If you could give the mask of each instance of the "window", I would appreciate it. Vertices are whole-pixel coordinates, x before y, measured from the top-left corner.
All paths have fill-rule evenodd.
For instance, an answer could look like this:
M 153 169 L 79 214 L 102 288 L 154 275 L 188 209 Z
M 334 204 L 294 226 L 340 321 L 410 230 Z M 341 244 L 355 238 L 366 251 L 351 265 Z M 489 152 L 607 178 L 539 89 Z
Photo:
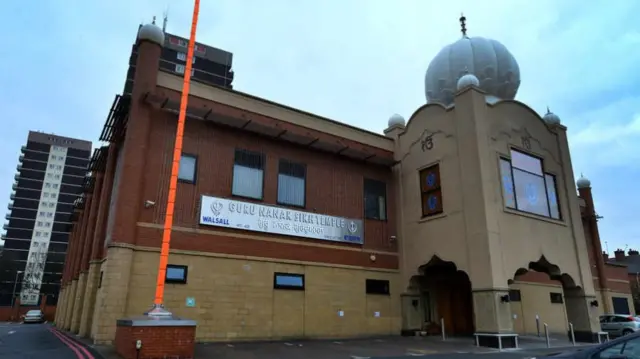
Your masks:
M 47 205 L 51 208 L 53 208 L 55 205 L 55 203 L 53 202 L 51 202 Z
M 186 61 L 187 57 L 186 56 L 187 54 L 183 52 L 178 52 L 177 55 L 177 59 L 182 61 Z M 194 55 L 192 58 L 192 63 L 193 65 L 196 61 L 196 57 Z M 183 71 L 184 73 L 184 70 Z
M 59 174 L 55 174 L 54 178 L 55 176 L 55 179 L 60 179 L 61 177 L 61 175 Z
M 304 165 L 281 159 L 279 163 L 278 188 L 277 200 L 279 204 L 289 205 L 301 207 L 305 207 L 305 198 L 306 188 L 305 184 L 306 180 L 306 169 Z
M 601 351 L 593 355 L 592 358 L 597 359 L 621 358 L 636 359 L 640 358 L 640 337 L 634 337 L 634 338 L 614 344 L 607 347 Z
M 41 221 L 38 221 L 37 224 L 37 226 L 41 227 L 45 224 Z
M 51 193 L 51 198 L 55 199 L 57 196 L 57 194 L 55 193 Z
M 390 295 L 389 280 L 366 279 L 366 294 Z
M 42 233 L 39 231 L 36 232 L 36 237 L 40 237 Z
M 53 189 L 58 189 L 59 187 L 59 185 L 58 184 L 54 184 L 52 185 Z
M 512 302 L 521 302 L 521 291 L 519 290 L 509 290 L 509 300 Z
M 183 74 L 185 73 L 185 65 L 176 64 L 175 71 L 176 73 Z M 191 71 L 191 76 L 195 75 L 194 74 L 195 70 L 193 67 Z
M 49 218 L 53 217 L 53 213 L 49 212 L 47 214 L 48 219 Z
M 262 200 L 263 196 L 264 174 L 264 155 L 259 153 L 252 152 L 244 150 L 236 150 L 233 171 L 232 194 L 238 196 Z
M 50 169 L 54 169 L 55 167 L 55 165 L 54 164 L 50 164 L 49 167 Z
M 182 181 L 191 183 L 195 183 L 196 176 L 197 160 L 196 156 L 186 154 L 182 154 L 179 166 L 178 179 Z
M 305 290 L 305 282 L 303 274 L 274 273 L 274 289 Z
M 563 303 L 563 298 L 562 293 L 551 292 L 550 295 L 550 302 L 552 303 L 559 304 Z
M 49 182 L 45 183 L 45 188 L 51 188 L 51 183 L 47 183 Z
M 62 168 L 62 166 L 60 165 L 56 165 L 56 169 L 59 170 L 63 169 Z
M 46 215 L 46 212 L 39 212 L 39 216 L 41 216 L 42 217 Z
M 619 314 L 630 314 L 630 307 L 629 303 L 628 298 L 624 297 L 612 297 L 612 301 L 614 312 L 614 313 Z
M 365 217 L 369 219 L 386 220 L 386 185 L 384 182 L 368 179 L 364 179 L 364 199 Z
M 518 151 L 511 150 L 511 160 L 500 158 L 500 172 L 502 180 L 503 191 L 505 206 L 517 210 L 551 218 L 560 220 L 561 216 L 558 202 L 557 193 L 556 179 L 554 175 L 543 172 L 542 160 L 536 157 L 528 155 Z
M 43 195 L 44 198 L 48 198 L 49 197 L 49 193 L 48 192 L 44 192 Z
M 441 183 L 439 169 L 439 164 L 436 164 L 424 169 L 420 170 L 420 184 L 422 208 L 422 216 L 425 217 L 432 216 L 443 212 Z
M 188 267 L 181 265 L 174 265 L 168 264 L 167 266 L 165 278 L 165 283 L 176 283 L 185 284 L 187 283 L 187 279 Z

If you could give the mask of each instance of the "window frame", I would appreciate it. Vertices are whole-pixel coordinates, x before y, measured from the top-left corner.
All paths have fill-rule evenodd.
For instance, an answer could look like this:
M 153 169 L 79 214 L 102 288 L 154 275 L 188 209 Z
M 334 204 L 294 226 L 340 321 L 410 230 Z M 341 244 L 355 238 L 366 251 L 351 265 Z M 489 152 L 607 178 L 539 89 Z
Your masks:
M 198 156 L 194 154 L 185 152 L 181 153 L 180 161 L 181 161 L 183 157 L 187 157 L 195 159 L 194 160 L 194 169 L 193 173 L 192 180 L 185 179 L 180 177 L 180 172 L 178 169 L 178 181 L 183 183 L 190 184 L 196 184 L 197 179 L 198 165 Z
M 545 171 L 544 159 L 538 156 L 514 147 L 509 147 L 509 156 L 501 154 L 498 157 L 498 169 L 501 187 L 500 189 L 503 200 L 503 204 L 504 208 L 521 213 L 555 221 L 564 221 L 560 199 L 558 193 L 558 176 L 552 172 Z M 540 163 L 542 175 L 534 173 L 525 169 L 517 168 L 516 169 L 526 174 L 536 176 L 542 179 L 544 186 L 544 190 L 547 207 L 549 215 L 544 215 L 524 210 L 519 208 L 518 200 L 516 190 L 516 184 L 511 152 L 516 152 L 522 155 L 531 157 L 537 159 Z M 509 164 L 509 173 L 511 181 L 511 190 L 513 194 L 514 207 L 507 205 L 505 195 L 505 184 L 503 180 L 501 163 L 503 160 Z M 549 185 L 546 176 L 553 178 L 556 204 L 558 213 L 558 218 L 552 217 L 551 204 L 549 200 Z
M 368 295 L 372 295 L 389 296 L 391 295 L 390 280 L 368 278 L 368 279 L 365 280 L 365 294 Z M 381 291 L 377 291 L 373 290 L 374 284 L 375 283 L 376 284 L 385 285 L 384 290 L 380 292 Z
M 420 169 L 418 172 L 419 189 L 421 194 L 421 219 L 432 217 L 444 213 L 444 207 L 442 202 L 441 205 L 441 209 L 438 211 L 430 213 L 425 213 L 425 201 L 428 196 L 433 193 L 440 192 L 440 200 L 443 200 L 442 186 L 442 182 L 440 174 L 440 163 L 435 163 Z M 437 187 L 426 191 L 422 188 L 423 173 L 430 171 L 435 168 L 439 179 Z
M 276 194 L 276 202 L 278 205 L 294 207 L 299 208 L 306 208 L 307 194 L 308 185 L 307 180 L 307 165 L 301 162 L 294 161 L 283 158 L 280 158 L 278 162 L 278 166 Z M 288 163 L 286 164 L 296 166 L 300 166 L 303 172 L 304 188 L 303 199 L 303 203 L 301 204 L 288 203 L 280 200 L 279 195 L 280 183 L 280 179 L 281 171 L 283 163 Z M 263 174 L 263 181 L 264 179 L 264 172 Z M 284 175 L 289 175 L 285 173 Z M 294 177 L 293 175 L 289 177 Z
M 165 283 L 176 284 L 187 284 L 188 274 L 188 266 L 184 265 L 180 265 L 168 264 L 167 265 L 165 273 Z M 182 269 L 184 274 L 182 279 L 178 279 L 168 278 L 168 272 L 169 268 L 178 269 Z
M 305 274 L 294 273 L 274 272 L 273 281 L 273 289 L 286 290 L 305 291 L 306 285 Z M 277 282 L 278 277 L 285 277 L 300 278 L 302 281 L 302 286 L 285 285 L 279 284 Z
M 563 304 L 564 302 L 564 298 L 563 293 L 559 292 L 551 292 L 549 293 L 550 303 L 555 304 Z
M 233 197 L 247 199 L 255 201 L 264 201 L 265 194 L 266 168 L 266 164 L 267 156 L 262 152 L 255 151 L 251 150 L 247 150 L 242 148 L 234 148 L 234 156 L 231 167 L 232 180 L 231 181 L 231 196 Z M 261 159 L 262 173 L 261 194 L 260 198 L 253 197 L 234 193 L 234 188 L 235 168 L 239 152 L 243 152 L 247 154 L 254 155 L 259 155 Z M 242 167 L 247 167 L 245 166 L 239 165 Z
M 363 212 L 365 220 L 373 220 L 386 222 L 388 219 L 388 182 L 371 178 L 365 177 L 363 179 Z M 376 218 L 368 216 L 367 211 L 367 182 L 376 182 L 384 185 L 384 209 L 383 218 Z

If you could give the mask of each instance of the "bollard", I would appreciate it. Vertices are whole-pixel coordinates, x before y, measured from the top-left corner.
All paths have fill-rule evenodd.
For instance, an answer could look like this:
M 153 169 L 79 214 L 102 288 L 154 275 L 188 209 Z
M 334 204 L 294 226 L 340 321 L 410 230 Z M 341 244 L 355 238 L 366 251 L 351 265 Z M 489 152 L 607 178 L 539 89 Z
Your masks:
M 575 338 L 574 327 L 572 323 L 569 323 L 570 333 L 572 344 L 574 346 L 576 346 L 576 342 Z
M 545 335 L 546 344 L 547 348 L 550 348 L 550 341 L 548 327 L 547 323 L 543 323 Z
M 535 316 L 536 322 L 537 336 L 539 337 L 541 336 L 540 327 L 540 320 L 539 315 L 536 314 L 536 318 Z
M 441 318 L 441 328 L 442 340 L 445 341 L 446 339 L 445 329 L 444 318 Z

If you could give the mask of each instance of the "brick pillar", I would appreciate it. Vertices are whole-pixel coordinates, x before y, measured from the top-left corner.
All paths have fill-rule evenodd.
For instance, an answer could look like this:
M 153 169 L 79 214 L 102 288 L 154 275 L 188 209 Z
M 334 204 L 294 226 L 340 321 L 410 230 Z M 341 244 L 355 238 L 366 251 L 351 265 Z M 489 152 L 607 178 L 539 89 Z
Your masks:
M 68 251 L 65 258 L 65 266 L 63 274 L 63 280 L 65 287 L 65 298 L 60 306 L 62 309 L 58 322 L 58 327 L 64 330 L 68 328 L 69 307 L 71 290 L 71 274 L 74 255 L 77 245 L 77 235 L 79 224 L 78 225 L 79 219 L 74 223 L 69 239 L 69 244 Z
M 116 146 L 112 144 L 108 148 L 105 171 L 103 179 L 103 182 L 99 196 L 98 209 L 96 216 L 96 222 L 92 242 L 92 246 L 90 255 L 89 274 L 84 296 L 85 300 L 81 317 L 81 321 L 79 334 L 83 336 L 90 336 L 92 331 L 92 322 L 96 305 L 96 296 L 100 279 L 101 265 L 101 248 L 104 241 L 106 222 L 108 215 L 110 204 L 117 153 Z
M 86 273 L 81 272 L 84 249 L 86 248 L 88 239 L 87 236 L 87 232 L 90 226 L 90 222 L 91 208 L 93 207 L 94 199 L 93 194 L 88 194 L 85 206 L 82 229 L 80 233 L 80 238 L 78 252 L 76 258 L 74 273 L 77 280 L 74 303 L 70 331 L 77 334 L 79 328 L 80 318 L 82 308 L 81 307 L 83 302 L 84 288 L 86 284 Z
M 79 300 L 78 302 L 77 315 L 77 322 L 72 323 L 72 331 L 79 333 L 82 320 L 82 314 L 85 310 L 84 307 L 86 291 L 87 281 L 89 281 L 89 262 L 90 254 L 93 242 L 93 237 L 97 212 L 100 199 L 101 190 L 103 182 L 103 174 L 97 173 L 93 190 L 91 204 L 88 212 L 86 230 L 84 234 L 83 247 L 80 262 L 80 272 L 77 291 Z
M 78 277 L 79 271 L 78 272 L 83 240 L 83 235 L 86 225 L 86 217 L 88 213 L 88 209 L 90 198 L 88 195 L 85 200 L 84 208 L 81 213 L 81 217 L 77 224 L 79 227 L 75 237 L 75 241 L 76 243 L 74 253 L 71 264 L 70 278 L 71 282 L 72 290 L 70 294 L 68 308 L 68 313 L 66 314 L 65 329 L 70 330 L 73 323 L 73 317 L 76 310 L 77 288 Z
M 604 313 L 611 313 L 610 296 L 609 289 L 605 270 L 605 266 L 601 241 L 600 239 L 596 213 L 590 183 L 587 187 L 583 185 L 578 187 L 579 195 L 585 202 L 585 214 L 584 216 L 591 234 L 591 239 L 593 251 L 593 256 L 595 261 L 596 269 L 598 276 L 598 281 L 603 298 L 603 307 Z

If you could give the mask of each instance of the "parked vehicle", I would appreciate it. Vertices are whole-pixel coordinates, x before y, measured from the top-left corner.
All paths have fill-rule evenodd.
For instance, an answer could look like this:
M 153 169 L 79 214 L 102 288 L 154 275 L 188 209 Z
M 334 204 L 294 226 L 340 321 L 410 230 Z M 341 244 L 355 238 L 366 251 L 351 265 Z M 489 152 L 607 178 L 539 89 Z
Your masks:
M 640 331 L 640 318 L 629 315 L 615 314 L 608 314 L 600 316 L 601 329 L 606 332 L 610 334 L 610 336 L 618 336 L 630 334 Z
M 30 310 L 24 315 L 23 320 L 24 324 L 28 323 L 44 323 L 45 321 L 44 315 L 42 311 L 40 310 Z
M 640 359 L 640 332 L 636 332 L 599 345 L 591 346 L 584 348 L 576 349 L 560 353 L 551 354 L 543 357 L 549 358 L 566 359 Z

